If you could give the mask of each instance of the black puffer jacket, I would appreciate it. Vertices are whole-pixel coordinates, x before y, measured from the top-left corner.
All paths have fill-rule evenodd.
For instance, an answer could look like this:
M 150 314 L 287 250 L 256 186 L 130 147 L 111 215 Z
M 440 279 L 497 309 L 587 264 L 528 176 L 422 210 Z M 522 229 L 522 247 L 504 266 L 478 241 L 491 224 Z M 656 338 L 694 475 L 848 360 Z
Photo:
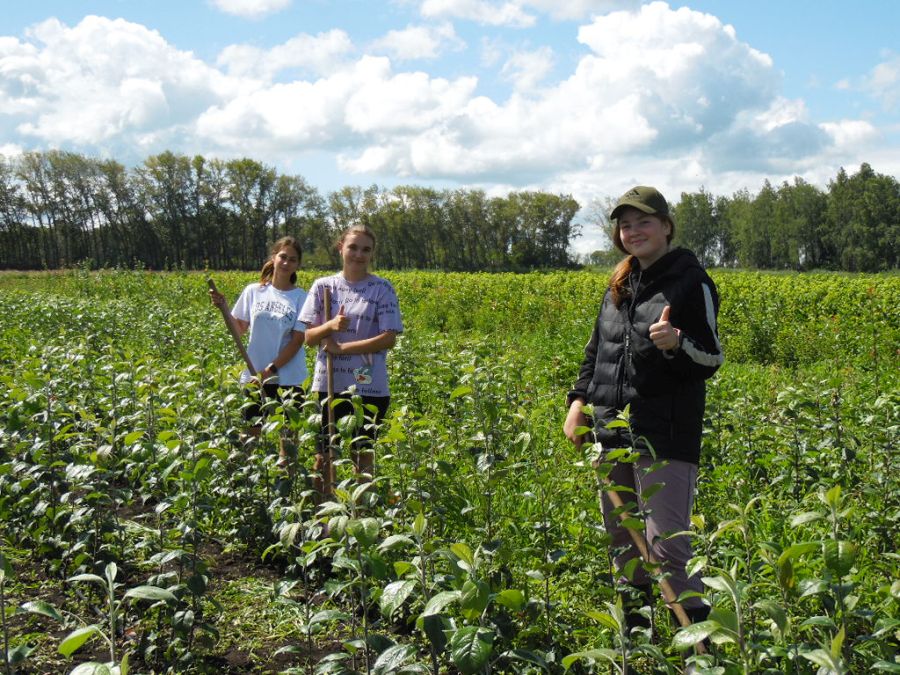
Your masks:
M 676 248 L 667 253 L 646 270 L 641 270 L 636 262 L 630 280 L 631 292 L 617 309 L 607 289 L 575 386 L 568 396 L 568 404 L 577 397 L 593 405 L 596 438 L 604 448 L 633 447 L 646 450 L 649 442 L 658 457 L 698 463 L 705 402 L 705 380 L 712 376 L 724 360 L 716 330 L 718 296 L 714 284 L 693 254 L 685 249 Z M 665 352 L 657 349 L 649 336 L 650 325 L 657 322 L 666 304 L 670 306 L 670 323 L 681 332 L 682 343 L 678 350 Z M 607 425 L 630 403 L 630 428 L 605 429 Z

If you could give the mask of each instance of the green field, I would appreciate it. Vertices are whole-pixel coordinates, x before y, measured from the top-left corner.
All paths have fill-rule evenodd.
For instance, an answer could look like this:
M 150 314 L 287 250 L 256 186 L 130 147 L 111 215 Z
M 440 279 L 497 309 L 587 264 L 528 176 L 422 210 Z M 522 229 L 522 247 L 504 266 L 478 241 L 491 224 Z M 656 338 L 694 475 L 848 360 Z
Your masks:
M 377 446 L 375 484 L 357 487 L 345 460 L 338 469 L 344 481 L 333 502 L 314 507 L 301 475 L 291 482 L 276 466 L 278 435 L 288 429 L 299 438 L 299 461 L 310 467 L 318 418 L 312 402 L 279 410 L 268 419 L 262 444 L 248 453 L 237 441 L 240 419 L 239 360 L 199 273 L 75 272 L 0 275 L 0 615 L 3 619 L 0 672 L 68 673 L 91 661 L 130 673 L 619 672 L 625 658 L 637 673 L 680 672 L 696 634 L 677 632 L 658 600 L 656 636 L 622 637 L 608 549 L 590 463 L 563 438 L 564 398 L 575 377 L 607 279 L 593 272 L 505 274 L 384 273 L 396 286 L 407 329 L 390 358 L 393 405 Z M 721 298 L 720 331 L 727 362 L 709 385 L 705 438 L 695 516 L 694 565 L 707 582 L 712 623 L 693 628 L 711 637 L 712 653 L 697 664 L 706 673 L 829 673 L 900 672 L 900 567 L 898 563 L 900 395 L 900 277 L 893 275 L 783 274 L 713 271 Z M 217 286 L 232 300 L 254 274 L 216 273 Z M 305 288 L 315 275 L 304 271 L 299 282 Z

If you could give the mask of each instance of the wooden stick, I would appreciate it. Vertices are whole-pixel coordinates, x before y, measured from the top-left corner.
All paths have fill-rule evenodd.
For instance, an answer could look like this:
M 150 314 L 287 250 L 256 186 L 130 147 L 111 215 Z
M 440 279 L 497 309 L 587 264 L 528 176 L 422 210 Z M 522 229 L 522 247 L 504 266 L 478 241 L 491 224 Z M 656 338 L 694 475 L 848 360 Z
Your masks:
M 325 403 L 327 411 L 327 442 L 324 448 L 324 460 L 322 468 L 323 473 L 322 482 L 324 495 L 332 495 L 334 479 L 333 472 L 332 441 L 335 431 L 335 423 L 333 403 L 334 397 L 334 372 L 333 355 L 326 351 L 326 391 L 327 395 Z M 323 290 L 323 301 L 324 321 L 328 321 L 332 318 L 331 303 L 331 291 L 326 286 Z
M 226 302 L 221 305 L 217 305 L 222 314 L 223 319 L 239 353 L 246 365 L 251 375 L 256 377 L 260 382 L 260 396 L 261 400 L 265 401 L 265 392 L 261 382 L 260 373 L 257 372 L 245 348 L 240 334 L 228 307 Z M 212 278 L 208 276 L 206 280 L 210 289 L 218 294 L 218 290 Z
M 677 600 L 677 596 L 667 578 L 661 578 L 658 582 L 663 598 L 674 614 L 682 627 L 693 625 L 691 621 L 683 607 Z M 660 561 L 653 555 L 643 534 L 630 527 L 626 527 L 633 542 L 644 561 L 655 566 L 660 565 Z M 618 512 L 618 518 L 624 522 L 633 516 L 624 508 L 624 504 L 617 491 L 609 489 L 609 481 L 604 481 L 606 488 L 605 493 L 607 497 Z M 701 641 L 695 644 L 696 653 L 705 653 L 706 649 Z

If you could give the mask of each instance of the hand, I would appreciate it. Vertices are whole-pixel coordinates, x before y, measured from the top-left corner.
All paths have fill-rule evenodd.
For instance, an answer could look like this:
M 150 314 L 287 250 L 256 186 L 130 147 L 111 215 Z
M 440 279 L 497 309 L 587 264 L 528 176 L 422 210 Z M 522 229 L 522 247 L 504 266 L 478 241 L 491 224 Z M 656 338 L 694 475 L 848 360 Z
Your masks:
M 583 442 L 583 435 L 576 433 L 576 428 L 588 426 L 588 422 L 586 417 L 582 411 L 583 403 L 580 399 L 576 399 L 571 403 L 563 428 L 564 432 L 567 438 L 580 450 Z
M 338 314 L 328 322 L 331 332 L 339 332 L 345 330 L 349 325 L 349 318 L 344 313 L 344 306 L 341 304 Z
M 669 318 L 671 307 L 667 304 L 662 312 L 658 322 L 651 325 L 649 331 L 649 336 L 659 350 L 677 350 L 680 345 L 680 331 L 671 325 Z
M 340 355 L 343 351 L 342 344 L 333 339 L 329 337 L 323 339 L 320 343 L 322 349 L 328 353 L 335 355 Z
M 217 291 L 210 289 L 209 294 L 211 301 L 213 305 L 220 308 L 224 307 L 225 303 L 225 298 L 222 294 Z

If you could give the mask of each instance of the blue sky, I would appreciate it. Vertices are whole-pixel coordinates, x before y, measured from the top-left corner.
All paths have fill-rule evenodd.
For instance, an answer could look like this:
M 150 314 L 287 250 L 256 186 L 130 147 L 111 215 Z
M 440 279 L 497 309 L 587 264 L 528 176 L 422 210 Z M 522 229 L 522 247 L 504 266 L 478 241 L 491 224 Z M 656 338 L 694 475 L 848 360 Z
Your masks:
M 585 207 L 583 217 L 636 182 L 656 185 L 671 198 L 703 187 L 718 195 L 799 177 L 824 187 L 842 165 L 852 172 L 865 160 L 878 172 L 900 176 L 900 1 L 703 0 L 642 3 L 636 0 L 345 0 L 34 0 L 28 3 L 4 0 L 0 33 L 0 152 L 11 157 L 23 151 L 57 148 L 118 159 L 131 166 L 162 150 L 226 158 L 248 156 L 304 178 L 324 193 L 348 185 L 426 184 L 437 188 L 478 187 L 493 195 L 532 188 L 572 194 Z M 577 249 L 592 250 L 601 239 L 587 226 Z

